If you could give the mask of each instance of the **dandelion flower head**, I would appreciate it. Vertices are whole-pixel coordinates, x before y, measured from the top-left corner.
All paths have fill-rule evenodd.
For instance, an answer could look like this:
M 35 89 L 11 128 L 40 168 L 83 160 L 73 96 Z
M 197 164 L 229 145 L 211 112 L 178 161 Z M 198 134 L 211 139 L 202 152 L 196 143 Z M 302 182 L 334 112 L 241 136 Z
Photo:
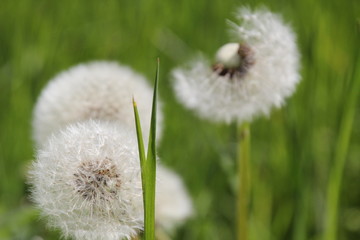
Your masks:
M 211 64 L 208 60 L 202 57 L 192 62 L 187 66 L 175 69 L 172 73 L 174 80 L 174 89 L 179 100 L 187 107 L 197 112 L 201 117 L 220 122 L 243 121 L 249 121 L 254 117 L 260 115 L 268 115 L 272 107 L 279 107 L 283 105 L 286 98 L 291 95 L 300 79 L 299 72 L 299 56 L 294 33 L 290 27 L 284 23 L 280 16 L 263 9 L 252 11 L 247 8 L 240 8 L 236 14 L 240 24 L 230 22 L 231 34 L 234 41 L 226 44 L 217 51 L 215 58 L 215 63 Z
M 42 92 L 37 102 L 33 115 L 33 133 L 35 141 L 39 147 L 46 142 L 47 138 L 53 133 L 69 124 L 82 121 L 89 119 L 95 119 L 113 121 L 117 121 L 132 128 L 135 134 L 134 114 L 131 101 L 134 96 L 138 104 L 138 108 L 144 135 L 144 139 L 148 139 L 147 135 L 150 129 L 151 107 L 152 97 L 153 91 L 145 78 L 128 67 L 120 65 L 115 62 L 98 61 L 84 64 L 80 64 L 60 73 L 49 82 Z M 157 128 L 158 132 L 157 136 L 161 136 L 161 123 L 162 119 L 161 104 L 159 104 L 157 116 L 158 121 Z
M 78 240 L 87 239 L 116 240 L 133 237 L 143 226 L 143 209 L 140 170 L 136 140 L 129 131 L 118 124 L 100 122 L 91 120 L 86 122 L 68 125 L 65 129 L 50 137 L 48 142 L 37 152 L 37 158 L 30 171 L 30 182 L 33 186 L 32 197 L 40 210 L 43 216 L 47 217 L 50 226 L 60 229 L 65 237 L 72 237 Z
M 172 231 L 186 220 L 193 215 L 193 208 L 191 199 L 180 176 L 171 170 L 159 164 L 157 167 L 157 187 L 155 208 L 156 222 L 159 227 L 163 228 L 166 231 Z

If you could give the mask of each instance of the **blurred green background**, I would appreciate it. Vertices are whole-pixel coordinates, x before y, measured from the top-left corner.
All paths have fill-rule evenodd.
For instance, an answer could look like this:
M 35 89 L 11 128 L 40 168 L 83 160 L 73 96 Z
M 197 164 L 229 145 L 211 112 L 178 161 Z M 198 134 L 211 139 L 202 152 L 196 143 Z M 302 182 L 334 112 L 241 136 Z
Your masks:
M 152 80 L 155 74 L 156 56 L 161 58 L 160 97 L 164 103 L 165 123 L 162 143 L 159 149 L 159 154 L 163 162 L 182 175 L 192 197 L 196 210 L 196 216 L 179 229 L 173 239 L 235 239 L 235 194 L 232 187 L 234 181 L 235 135 L 234 126 L 220 125 L 200 120 L 191 112 L 183 108 L 175 99 L 171 89 L 170 70 L 199 51 L 212 58 L 218 47 L 228 42 L 226 19 L 234 20 L 234 11 L 242 5 L 253 6 L 265 5 L 272 10 L 283 15 L 285 20 L 291 24 L 298 36 L 298 42 L 302 57 L 302 80 L 295 94 L 281 110 L 274 110 L 269 118 L 259 118 L 252 123 L 252 183 L 253 189 L 250 226 L 251 239 L 266 240 L 275 239 L 294 240 L 323 239 L 326 228 L 328 189 L 335 191 L 334 201 L 339 196 L 339 212 L 337 218 L 338 234 L 333 239 L 360 239 L 360 110 L 359 106 L 360 56 L 360 5 L 358 0 L 276 0 L 262 1 L 208 0 L 156 1 L 152 0 L 112 1 L 86 1 L 66 0 L 58 1 L 2 0 L 0 6 L 0 239 L 59 239 L 58 233 L 45 227 L 45 220 L 40 220 L 28 197 L 30 188 L 26 183 L 26 169 L 35 152 L 31 137 L 31 117 L 34 104 L 42 88 L 56 73 L 81 62 L 99 59 L 115 60 L 132 67 Z M 335 193 L 340 182 L 340 193 Z

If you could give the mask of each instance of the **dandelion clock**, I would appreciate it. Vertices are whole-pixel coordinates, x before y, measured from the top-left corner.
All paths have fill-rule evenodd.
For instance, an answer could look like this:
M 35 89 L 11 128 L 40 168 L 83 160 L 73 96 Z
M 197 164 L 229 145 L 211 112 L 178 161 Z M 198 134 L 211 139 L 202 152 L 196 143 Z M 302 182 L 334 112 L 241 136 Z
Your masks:
M 50 226 L 60 229 L 64 237 L 71 237 L 78 240 L 91 240 L 95 239 L 110 240 L 129 239 L 137 234 L 143 227 L 143 204 L 139 160 L 136 140 L 125 127 L 121 127 L 119 124 L 107 123 L 90 120 L 86 122 L 69 125 L 58 133 L 51 136 L 48 141 L 38 152 L 30 172 L 30 182 L 32 186 L 32 197 L 37 206 L 41 211 L 42 215 L 46 217 Z
M 47 138 L 52 134 L 69 124 L 84 121 L 90 119 L 95 119 L 120 122 L 135 130 L 133 110 L 131 100 L 134 96 L 138 103 L 138 109 L 141 116 L 141 122 L 143 127 L 146 141 L 148 138 L 147 133 L 149 132 L 150 124 L 151 108 L 148 107 L 152 100 L 152 89 L 145 78 L 141 75 L 137 73 L 129 67 L 121 65 L 115 62 L 98 61 L 84 64 L 80 64 L 58 74 L 49 82 L 40 95 L 36 104 L 33 115 L 33 136 L 36 143 L 39 146 L 46 142 Z M 160 135 L 162 114 L 159 110 L 157 115 L 158 123 L 158 136 Z
M 248 220 L 251 214 L 249 210 L 251 193 L 250 176 L 250 131 L 249 122 L 256 117 L 262 115 L 269 115 L 271 109 L 281 107 L 285 101 L 294 91 L 300 79 L 299 72 L 299 53 L 297 48 L 295 34 L 289 25 L 285 24 L 280 16 L 265 9 L 253 10 L 246 8 L 240 8 L 236 14 L 238 23 L 229 22 L 232 41 L 220 47 L 217 51 L 213 63 L 204 57 L 196 59 L 184 66 L 173 70 L 172 74 L 175 93 L 179 101 L 195 112 L 201 117 L 215 122 L 236 123 L 237 127 L 238 143 L 237 151 L 238 183 L 236 206 L 237 226 L 237 240 L 248 240 Z
M 298 73 L 299 65 L 299 55 L 295 41 L 295 36 L 291 28 L 282 21 L 281 17 L 264 9 L 256 11 L 252 11 L 246 8 L 240 8 L 237 15 L 240 25 L 230 22 L 230 31 L 234 42 L 225 44 L 217 51 L 214 63 L 210 63 L 206 58 L 197 59 L 191 62 L 187 66 L 178 68 L 173 71 L 174 87 L 177 98 L 187 107 L 197 112 L 201 117 L 215 121 L 229 123 L 233 121 L 239 122 L 248 121 L 258 115 L 268 115 L 272 107 L 280 107 L 289 96 L 293 93 L 300 78 Z
M 155 207 L 156 222 L 159 228 L 171 233 L 177 227 L 186 221 L 190 217 L 193 215 L 193 210 L 192 201 L 182 180 L 180 176 L 171 170 L 161 165 L 157 165 L 157 182 L 156 189 L 157 187 Z

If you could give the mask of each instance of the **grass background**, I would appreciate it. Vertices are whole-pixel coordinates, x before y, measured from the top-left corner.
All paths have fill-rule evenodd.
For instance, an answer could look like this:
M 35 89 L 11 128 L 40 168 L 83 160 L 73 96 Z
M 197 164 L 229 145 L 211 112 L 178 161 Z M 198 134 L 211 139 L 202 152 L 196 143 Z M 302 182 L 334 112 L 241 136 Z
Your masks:
M 34 104 L 42 88 L 56 73 L 80 62 L 101 59 L 115 60 L 132 67 L 152 80 L 155 74 L 156 56 L 161 58 L 160 81 L 160 97 L 164 103 L 165 121 L 163 141 L 158 151 L 162 161 L 182 175 L 193 199 L 197 215 L 180 229 L 173 239 L 235 239 L 235 195 L 233 189 L 235 148 L 235 127 L 203 121 L 177 103 L 172 92 L 169 74 L 171 69 L 200 51 L 212 58 L 217 48 L 228 41 L 225 19 L 233 19 L 236 8 L 243 5 L 252 6 L 266 5 L 270 9 L 283 15 L 285 20 L 291 23 L 298 36 L 298 42 L 302 57 L 302 80 L 295 94 L 281 110 L 274 110 L 269 118 L 259 118 L 252 123 L 252 175 L 253 197 L 250 235 L 252 239 L 267 240 L 274 239 L 295 240 L 322 239 L 325 227 L 328 180 L 333 179 L 334 165 L 340 174 L 341 188 L 339 195 L 338 235 L 333 239 L 360 239 L 360 125 L 359 90 L 354 88 L 360 82 L 360 39 L 359 35 L 360 7 L 357 0 L 297 0 L 291 1 L 277 0 L 261 1 L 209 0 L 157 1 L 153 0 L 113 1 L 82 1 L 66 0 L 58 1 L 2 0 L 0 8 L 0 239 L 59 239 L 58 233 L 45 228 L 44 220 L 40 220 L 28 197 L 29 186 L 25 185 L 26 169 L 34 154 L 33 144 L 31 140 L 31 115 Z

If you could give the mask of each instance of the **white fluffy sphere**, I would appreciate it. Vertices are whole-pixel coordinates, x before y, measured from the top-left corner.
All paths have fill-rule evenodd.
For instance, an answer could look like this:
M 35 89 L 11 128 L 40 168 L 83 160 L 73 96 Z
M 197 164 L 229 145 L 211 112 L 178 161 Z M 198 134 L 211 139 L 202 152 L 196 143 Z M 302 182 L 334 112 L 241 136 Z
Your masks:
M 149 85 L 145 78 L 128 67 L 120 65 L 114 62 L 99 61 L 85 64 L 81 64 L 62 72 L 53 78 L 43 90 L 36 104 L 33 116 L 33 133 L 35 141 L 40 147 L 51 134 L 56 132 L 68 124 L 83 121 L 89 119 L 96 119 L 120 122 L 130 127 L 135 132 L 135 127 L 132 100 L 133 96 L 137 103 L 141 121 L 144 139 L 147 143 L 150 124 L 153 89 Z M 162 116 L 160 109 L 162 104 L 159 104 L 157 118 L 158 120 L 157 129 L 158 136 L 161 132 L 161 124 Z
M 174 88 L 178 99 L 187 107 L 196 111 L 201 117 L 220 122 L 243 121 L 250 121 L 254 117 L 260 115 L 268 115 L 272 107 L 279 107 L 283 105 L 286 98 L 291 95 L 300 79 L 299 72 L 299 54 L 296 44 L 295 34 L 289 26 L 285 24 L 279 16 L 265 9 L 254 11 L 244 8 L 240 8 L 237 15 L 240 25 L 231 22 L 231 27 L 234 40 L 238 45 L 236 51 L 236 43 L 227 44 L 220 49 L 217 55 L 217 62 L 212 67 L 208 60 L 201 58 L 191 62 L 188 66 L 175 69 L 172 73 L 174 80 Z M 240 56 L 240 62 L 237 58 L 236 53 Z
M 143 229 L 143 204 L 139 160 L 136 140 L 128 130 L 118 124 L 100 122 L 91 120 L 89 121 L 70 125 L 57 134 L 51 136 L 46 144 L 38 151 L 36 159 L 30 172 L 30 181 L 33 186 L 32 197 L 43 215 L 47 217 L 50 226 L 60 229 L 65 237 L 72 237 L 78 240 L 82 239 L 90 240 L 94 239 L 109 240 L 129 239 L 136 234 L 138 230 Z
M 167 168 L 161 165 L 157 165 L 157 176 L 155 212 L 156 220 L 157 225 L 167 231 L 171 231 L 181 224 L 186 220 L 193 215 L 193 207 L 191 199 L 183 182 L 179 175 Z

